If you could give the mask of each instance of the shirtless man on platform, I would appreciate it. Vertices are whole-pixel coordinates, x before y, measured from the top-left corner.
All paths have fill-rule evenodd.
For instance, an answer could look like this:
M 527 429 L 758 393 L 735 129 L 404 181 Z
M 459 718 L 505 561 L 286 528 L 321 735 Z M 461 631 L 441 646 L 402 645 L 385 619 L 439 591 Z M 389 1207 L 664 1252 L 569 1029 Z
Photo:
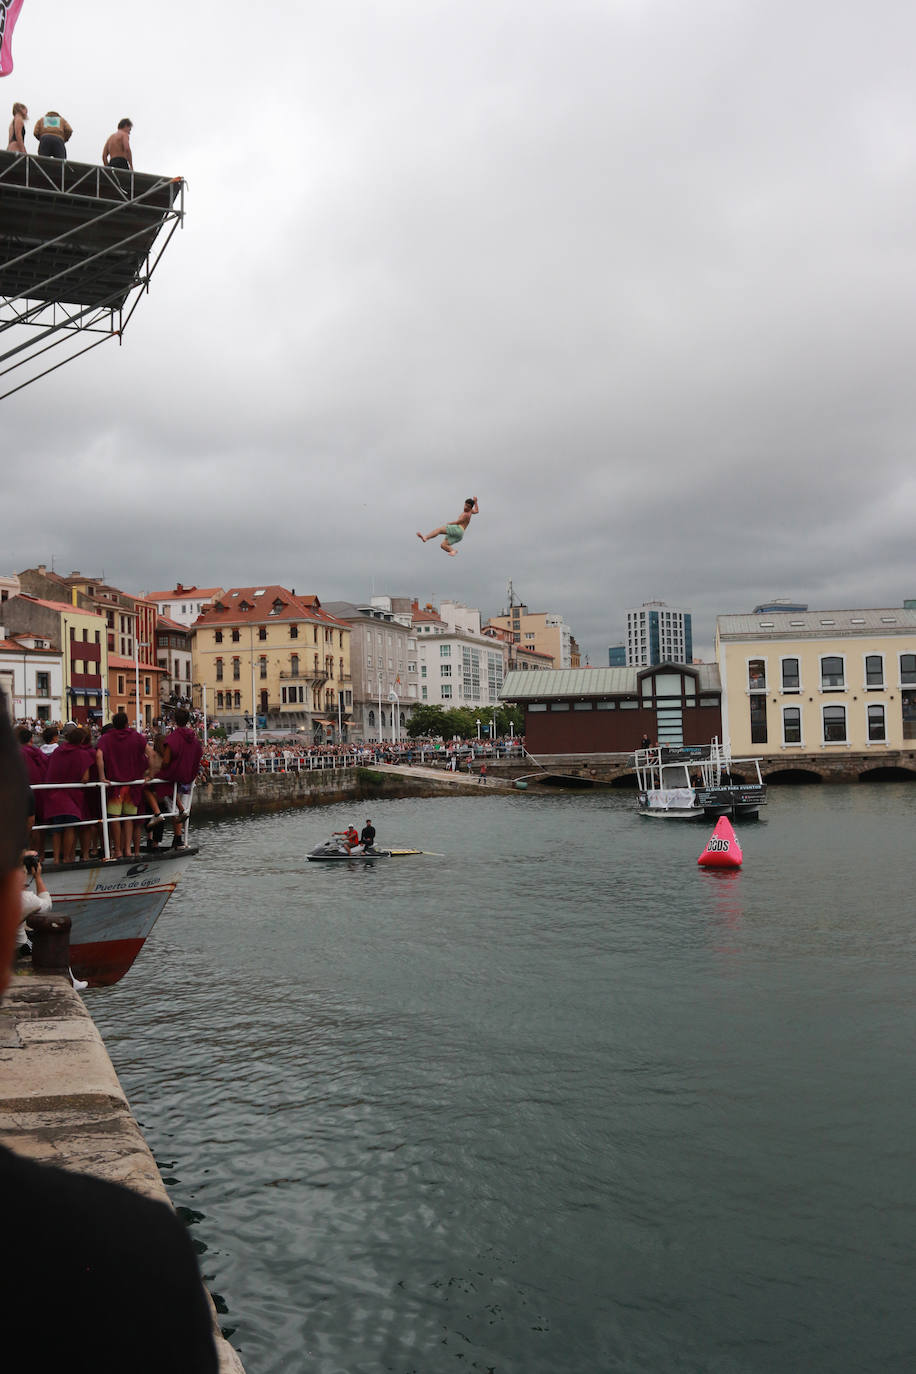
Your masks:
M 109 136 L 104 146 L 102 154 L 102 165 L 129 170 L 133 170 L 132 157 L 129 138 L 132 127 L 132 122 L 128 117 L 119 121 L 116 132 Z
M 463 510 L 456 522 L 442 526 L 425 535 L 417 531 L 417 535 L 424 543 L 440 535 L 445 536 L 440 547 L 451 556 L 455 556 L 457 551 L 453 546 L 461 541 L 473 515 L 479 513 L 477 498 L 469 498 L 465 501 Z

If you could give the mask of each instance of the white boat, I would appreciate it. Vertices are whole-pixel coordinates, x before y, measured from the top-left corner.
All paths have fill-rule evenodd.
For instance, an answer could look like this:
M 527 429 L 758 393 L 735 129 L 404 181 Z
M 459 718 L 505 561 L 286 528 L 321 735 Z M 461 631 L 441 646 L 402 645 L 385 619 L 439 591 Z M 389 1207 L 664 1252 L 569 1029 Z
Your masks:
M 766 804 L 766 786 L 763 781 L 758 758 L 732 759 L 729 748 L 715 739 L 707 746 L 657 747 L 638 750 L 633 756 L 638 783 L 638 811 L 643 816 L 674 819 L 717 818 L 724 815 L 745 819 L 756 817 L 760 806 Z
M 199 851 L 186 843 L 189 819 L 185 820 L 185 846 L 179 849 L 157 849 L 148 840 L 142 855 L 110 860 L 111 847 L 104 786 L 98 783 L 66 784 L 67 789 L 100 790 L 102 818 L 84 823 L 101 826 L 102 856 L 84 861 L 54 864 L 46 857 L 42 862 L 42 877 L 52 897 L 53 910 L 71 917 L 70 966 L 75 976 L 95 987 L 118 983 L 130 969 L 188 865 Z M 41 853 L 51 827 L 36 825 L 33 831 L 33 846 Z M 174 812 L 176 788 L 162 803 L 162 815 L 167 826 Z M 36 793 L 62 784 L 31 784 Z M 191 796 L 182 799 L 186 814 L 190 813 Z M 151 816 L 148 812 L 135 818 L 145 822 Z

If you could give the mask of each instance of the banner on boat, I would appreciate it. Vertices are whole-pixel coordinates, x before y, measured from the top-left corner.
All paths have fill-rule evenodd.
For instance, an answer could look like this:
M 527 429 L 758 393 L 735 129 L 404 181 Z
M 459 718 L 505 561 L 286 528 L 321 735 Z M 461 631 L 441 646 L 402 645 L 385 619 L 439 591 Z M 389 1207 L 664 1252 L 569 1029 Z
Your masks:
M 25 0 L 0 0 L 0 76 L 7 76 L 13 71 L 12 46 L 13 32 L 23 4 Z

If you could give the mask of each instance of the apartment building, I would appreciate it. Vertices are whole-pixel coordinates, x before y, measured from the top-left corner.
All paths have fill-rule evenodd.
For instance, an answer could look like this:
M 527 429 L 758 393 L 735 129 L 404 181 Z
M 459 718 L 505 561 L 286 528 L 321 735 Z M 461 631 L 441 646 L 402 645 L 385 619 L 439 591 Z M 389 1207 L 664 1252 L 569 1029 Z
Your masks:
M 778 754 L 916 748 L 916 608 L 882 608 L 877 609 L 725 615 L 717 618 L 716 649 L 723 689 L 723 724 L 734 753 Z
M 626 665 L 631 666 L 650 666 L 665 663 L 691 663 L 693 658 L 692 617 L 690 612 L 670 607 L 662 601 L 649 601 L 634 609 L 626 610 Z
M 65 601 L 55 601 L 23 594 L 7 599 L 2 608 L 3 622 L 8 635 L 15 639 L 30 635 L 61 655 L 61 705 L 60 718 L 73 720 L 80 724 L 99 723 L 107 712 L 108 690 L 108 652 L 104 618 L 98 613 Z
M 351 725 L 348 738 L 353 741 L 375 741 L 400 738 L 418 700 L 418 670 L 416 638 L 411 627 L 410 616 L 392 609 L 392 598 L 375 597 L 363 605 L 341 601 L 325 602 L 324 609 L 351 627 L 350 656 L 353 696 Z
M 530 612 L 524 603 L 510 605 L 509 609 L 489 618 L 488 625 L 506 630 L 510 636 L 510 653 L 516 646 L 533 650 L 538 654 L 549 656 L 551 667 L 557 669 L 570 669 L 573 665 L 573 638 L 571 630 L 560 615 L 552 612 Z M 516 666 L 512 657 L 509 664 L 512 668 Z M 578 647 L 575 656 L 578 660 Z
M 298 596 L 281 586 L 237 587 L 223 593 L 198 619 L 194 628 L 193 681 L 206 687 L 209 713 L 230 731 L 244 729 L 256 715 L 258 728 L 286 732 L 301 731 L 322 739 L 336 738 L 350 723 L 353 699 L 350 659 L 351 625 L 326 612 L 316 596 Z
M 219 587 L 200 588 L 195 585 L 186 587 L 179 581 L 172 590 L 147 592 L 143 594 L 145 600 L 155 604 L 158 615 L 187 627 L 192 626 L 200 615 L 217 599 L 223 595 L 223 588 Z
M 508 645 L 486 633 L 481 625 L 480 612 L 457 602 L 443 601 L 438 611 L 429 606 L 421 608 L 414 602 L 413 625 L 416 635 L 419 677 L 420 701 L 445 707 L 494 708 L 498 703 L 506 671 Z

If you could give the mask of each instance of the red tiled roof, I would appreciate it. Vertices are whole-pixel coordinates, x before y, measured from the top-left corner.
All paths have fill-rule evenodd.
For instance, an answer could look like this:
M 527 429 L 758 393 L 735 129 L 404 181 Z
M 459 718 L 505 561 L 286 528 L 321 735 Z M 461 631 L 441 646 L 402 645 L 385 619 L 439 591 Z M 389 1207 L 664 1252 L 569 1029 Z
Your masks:
M 284 622 L 308 620 L 346 629 L 350 628 L 349 624 L 324 611 L 316 595 L 297 597 L 283 587 L 274 585 L 262 587 L 246 587 L 229 589 L 207 610 L 203 611 L 195 623 L 195 627 L 268 623 L 273 620 Z M 244 602 L 248 607 L 247 611 L 242 608 Z
M 135 670 L 135 659 L 118 656 L 109 653 L 107 662 L 109 668 Z M 166 672 L 167 670 L 160 667 L 155 663 L 140 660 L 138 665 L 140 670 L 148 672 Z
M 57 611 L 103 619 L 100 613 L 85 610 L 69 603 L 64 603 L 47 600 L 29 595 L 24 593 L 20 593 L 21 599 L 31 602 L 37 605 Z
M 178 584 L 174 589 L 167 591 L 156 591 L 144 593 L 145 600 L 175 600 L 184 597 L 192 599 L 210 599 L 218 595 L 223 590 L 219 587 L 201 588 L 195 586 L 185 587 Z
M 22 638 L 32 637 L 26 633 L 24 636 L 0 640 L 0 651 L 4 650 L 30 654 L 43 654 L 60 657 L 60 651 L 52 648 L 30 647 L 22 642 Z
M 157 617 L 157 629 L 161 627 L 171 630 L 175 630 L 190 634 L 190 627 L 180 623 L 168 617 L 159 614 Z

